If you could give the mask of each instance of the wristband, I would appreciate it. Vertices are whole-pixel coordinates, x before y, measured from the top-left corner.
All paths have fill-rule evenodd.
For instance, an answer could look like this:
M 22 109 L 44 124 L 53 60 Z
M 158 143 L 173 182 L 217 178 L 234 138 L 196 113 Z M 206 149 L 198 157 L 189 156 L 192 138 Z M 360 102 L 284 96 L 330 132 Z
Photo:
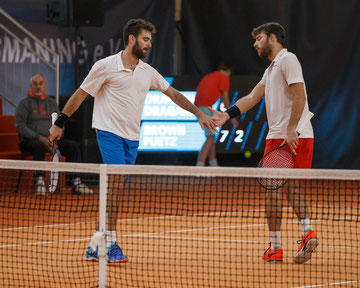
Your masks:
M 225 112 L 226 114 L 227 112 L 230 117 L 231 120 L 233 118 L 241 115 L 241 112 L 239 108 L 235 105 L 233 105 L 233 106 L 226 110 Z
M 64 125 L 69 118 L 66 114 L 62 113 L 60 115 L 54 123 L 54 125 L 58 126 L 59 128 L 63 128 Z

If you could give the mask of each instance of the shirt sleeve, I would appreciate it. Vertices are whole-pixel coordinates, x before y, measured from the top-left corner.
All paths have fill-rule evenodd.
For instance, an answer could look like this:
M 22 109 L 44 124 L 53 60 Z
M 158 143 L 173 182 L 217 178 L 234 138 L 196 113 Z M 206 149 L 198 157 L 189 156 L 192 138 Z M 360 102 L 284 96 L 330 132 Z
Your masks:
M 107 80 L 107 74 L 105 70 L 105 66 L 101 60 L 94 64 L 89 73 L 86 77 L 82 84 L 81 83 L 80 88 L 86 92 L 94 97 L 96 96 L 103 85 Z
M 282 62 L 280 68 L 283 75 L 288 85 L 290 85 L 296 83 L 304 83 L 303 75 L 301 65 L 297 58 L 294 54 L 289 54 Z
M 258 84 L 261 85 L 265 86 L 266 82 L 267 74 L 269 68 L 267 68 L 264 73 L 262 77 L 262 78 Z
M 170 85 L 158 71 L 152 67 L 153 75 L 151 84 L 150 89 L 154 90 L 158 90 L 162 92 L 166 91 L 169 87 Z
M 220 84 L 219 88 L 221 92 L 228 92 L 230 87 L 230 82 L 229 77 L 228 77 L 225 75 L 222 76 L 220 80 Z

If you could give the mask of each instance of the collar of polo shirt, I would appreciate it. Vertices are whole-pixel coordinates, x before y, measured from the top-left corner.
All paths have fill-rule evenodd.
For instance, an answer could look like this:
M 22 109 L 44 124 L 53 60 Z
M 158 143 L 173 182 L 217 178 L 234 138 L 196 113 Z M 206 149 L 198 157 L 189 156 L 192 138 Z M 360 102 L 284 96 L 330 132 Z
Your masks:
M 123 64 L 121 56 L 123 52 L 123 50 L 119 52 L 117 56 L 117 63 L 118 71 L 125 70 L 129 70 L 123 66 Z M 143 61 L 140 59 L 139 58 L 139 62 L 137 66 L 135 67 L 138 67 L 142 69 L 145 69 L 145 65 Z
M 288 51 L 287 50 L 286 48 L 282 48 L 284 49 L 280 50 L 272 62 L 272 64 L 278 61 L 282 56 L 284 54 Z

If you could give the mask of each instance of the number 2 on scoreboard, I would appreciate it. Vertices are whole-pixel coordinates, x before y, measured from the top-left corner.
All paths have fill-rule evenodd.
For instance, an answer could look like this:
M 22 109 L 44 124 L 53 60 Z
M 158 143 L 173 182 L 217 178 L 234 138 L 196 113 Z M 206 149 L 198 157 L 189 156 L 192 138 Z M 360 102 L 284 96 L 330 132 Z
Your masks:
M 244 131 L 242 130 L 236 130 L 236 135 L 237 135 L 234 140 L 235 143 L 239 143 L 243 142 Z

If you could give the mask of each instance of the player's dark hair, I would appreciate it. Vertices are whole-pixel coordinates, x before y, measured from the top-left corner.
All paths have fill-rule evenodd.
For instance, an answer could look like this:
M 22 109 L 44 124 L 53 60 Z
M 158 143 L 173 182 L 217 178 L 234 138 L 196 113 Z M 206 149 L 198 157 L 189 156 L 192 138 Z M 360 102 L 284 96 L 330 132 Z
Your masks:
M 223 60 L 219 62 L 217 67 L 219 71 L 220 70 L 229 70 L 227 69 L 231 70 L 232 68 L 231 69 L 231 64 L 228 62 L 224 60 Z
M 140 34 L 142 30 L 146 30 L 153 34 L 156 33 L 156 29 L 154 25 L 150 22 L 140 18 L 136 19 L 133 19 L 129 20 L 123 30 L 123 39 L 125 46 L 126 47 L 128 43 L 128 39 L 129 35 L 133 34 L 135 38 Z
M 274 34 L 276 36 L 277 40 L 277 42 L 283 46 L 284 46 L 285 42 L 285 30 L 281 24 L 274 22 L 270 22 L 261 25 L 255 28 L 254 27 L 251 34 L 255 40 L 256 36 L 262 32 L 264 32 L 268 37 L 272 34 Z

